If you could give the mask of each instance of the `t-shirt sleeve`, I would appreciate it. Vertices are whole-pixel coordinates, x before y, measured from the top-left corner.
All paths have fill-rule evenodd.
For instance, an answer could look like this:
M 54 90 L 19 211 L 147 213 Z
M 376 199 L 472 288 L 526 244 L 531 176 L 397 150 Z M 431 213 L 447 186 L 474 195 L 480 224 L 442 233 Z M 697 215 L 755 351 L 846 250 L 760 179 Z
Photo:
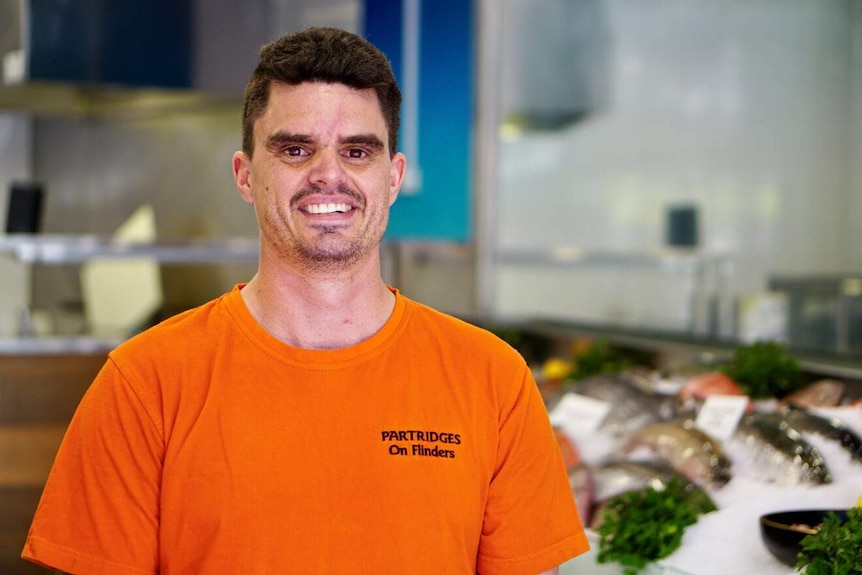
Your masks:
M 512 399 L 502 407 L 496 469 L 490 487 L 486 508 L 478 558 L 478 572 L 482 575 L 520 575 L 537 574 L 556 566 L 589 549 L 589 544 L 580 519 L 559 449 L 551 427 L 547 411 L 531 373 L 525 364 L 520 384 Z
M 63 572 L 96 574 L 153 574 L 158 572 L 158 515 L 159 487 L 164 442 L 152 408 L 148 406 L 110 358 L 79 404 L 56 457 L 31 526 L 22 555 L 26 559 Z

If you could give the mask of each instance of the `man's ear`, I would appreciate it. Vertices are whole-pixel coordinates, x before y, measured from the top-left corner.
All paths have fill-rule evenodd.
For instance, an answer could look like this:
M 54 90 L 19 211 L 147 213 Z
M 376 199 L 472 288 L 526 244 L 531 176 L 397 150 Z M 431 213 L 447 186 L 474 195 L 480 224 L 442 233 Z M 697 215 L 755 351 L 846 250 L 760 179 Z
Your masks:
M 242 151 L 238 151 L 234 153 L 232 161 L 233 168 L 233 172 L 238 192 L 245 201 L 250 204 L 254 203 L 251 181 L 251 162 L 249 157 Z
M 403 153 L 398 152 L 392 157 L 390 171 L 390 206 L 394 203 L 398 196 L 401 187 L 403 183 L 406 172 L 406 158 Z

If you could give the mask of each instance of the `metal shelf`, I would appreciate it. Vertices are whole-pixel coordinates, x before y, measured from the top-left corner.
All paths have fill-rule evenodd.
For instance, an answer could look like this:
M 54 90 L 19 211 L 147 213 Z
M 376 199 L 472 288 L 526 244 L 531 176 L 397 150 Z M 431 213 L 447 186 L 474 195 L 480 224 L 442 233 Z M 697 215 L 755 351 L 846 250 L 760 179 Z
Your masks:
M 0 359 L 4 356 L 35 355 L 57 356 L 62 355 L 105 355 L 124 340 L 105 339 L 86 336 L 52 337 L 34 337 L 16 337 L 0 338 Z
M 162 242 L 149 244 L 124 242 L 98 236 L 76 235 L 44 235 L 12 234 L 0 237 L 0 255 L 10 257 L 22 263 L 55 265 L 83 263 L 93 259 L 113 258 L 117 259 L 146 258 L 169 264 L 257 263 L 259 250 L 259 239 L 241 238 L 176 242 Z
M 507 249 L 496 253 L 496 261 L 500 264 L 537 267 L 572 269 L 582 268 L 620 268 L 628 270 L 658 270 L 666 272 L 691 274 L 702 273 L 708 265 L 725 265 L 726 258 L 715 254 L 705 255 L 692 250 L 675 249 L 635 252 L 629 252 L 585 249 L 574 247 L 557 247 L 540 249 Z

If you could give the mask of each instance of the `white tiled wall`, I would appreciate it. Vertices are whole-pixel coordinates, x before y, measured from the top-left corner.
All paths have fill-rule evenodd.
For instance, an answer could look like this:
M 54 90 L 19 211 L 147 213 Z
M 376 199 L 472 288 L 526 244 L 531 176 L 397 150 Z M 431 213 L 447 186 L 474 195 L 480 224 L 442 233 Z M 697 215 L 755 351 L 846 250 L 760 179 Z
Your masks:
M 699 207 L 702 254 L 727 254 L 733 262 L 731 295 L 765 289 L 770 274 L 831 272 L 862 268 L 862 243 L 857 222 L 862 221 L 862 49 L 859 1 L 851 0 L 652 0 L 609 0 L 603 3 L 609 34 L 606 63 L 610 85 L 608 103 L 589 118 L 562 132 L 523 134 L 503 140 L 500 154 L 499 249 L 566 246 L 630 252 L 661 249 L 665 241 L 664 209 L 675 203 L 695 204 Z M 555 315 L 612 320 L 663 327 L 687 327 L 695 285 L 692 279 L 668 273 L 663 280 L 634 269 L 556 269 L 539 276 L 505 265 L 499 275 L 496 305 L 501 314 Z

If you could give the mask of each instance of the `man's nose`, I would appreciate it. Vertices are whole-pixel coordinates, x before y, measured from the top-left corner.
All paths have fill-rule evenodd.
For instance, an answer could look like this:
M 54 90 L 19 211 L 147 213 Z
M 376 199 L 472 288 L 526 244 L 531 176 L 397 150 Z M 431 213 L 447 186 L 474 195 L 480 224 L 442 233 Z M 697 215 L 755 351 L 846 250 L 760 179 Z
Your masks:
M 312 161 L 309 176 L 309 182 L 318 185 L 331 185 L 339 182 L 343 179 L 344 173 L 340 156 L 334 148 L 329 147 L 317 151 Z

